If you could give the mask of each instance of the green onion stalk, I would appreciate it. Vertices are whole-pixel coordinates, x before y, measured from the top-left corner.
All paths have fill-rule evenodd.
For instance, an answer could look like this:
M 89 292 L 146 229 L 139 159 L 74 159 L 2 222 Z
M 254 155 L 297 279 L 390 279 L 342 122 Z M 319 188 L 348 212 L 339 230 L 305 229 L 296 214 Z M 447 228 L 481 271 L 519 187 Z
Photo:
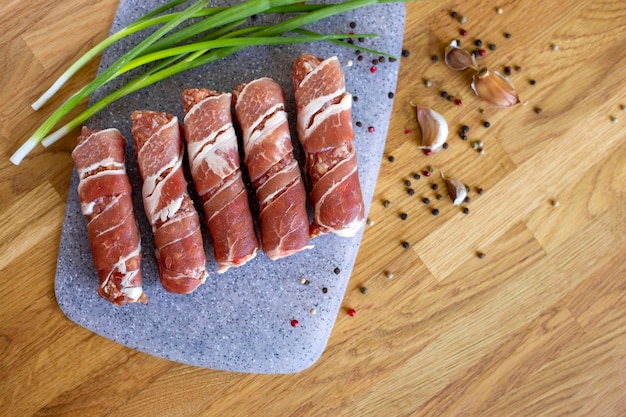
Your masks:
M 61 76 L 60 86 L 82 66 L 111 44 L 130 34 L 158 24 L 164 25 L 113 63 L 91 82 L 73 95 L 56 110 L 9 159 L 17 166 L 29 152 L 40 142 L 48 146 L 72 131 L 103 108 L 127 95 L 152 84 L 187 70 L 207 65 L 252 45 L 279 45 L 306 42 L 329 41 L 349 47 L 355 46 L 339 40 L 350 36 L 367 37 L 375 36 L 371 34 L 339 34 L 323 35 L 299 29 L 303 26 L 334 15 L 369 5 L 405 0 L 349 0 L 342 3 L 327 5 L 314 5 L 292 4 L 301 0 L 253 0 L 231 7 L 206 9 L 209 0 L 199 0 L 183 11 L 159 16 L 158 14 L 184 2 L 180 0 L 174 0 L 144 16 L 99 44 L 83 56 Z M 46 137 L 58 122 L 94 91 L 120 75 L 138 67 L 152 63 L 158 63 L 145 72 L 94 104 L 55 132 Z M 304 13 L 268 27 L 259 26 L 236 30 L 249 16 L 271 12 L 281 13 L 298 12 Z M 199 17 L 203 19 L 165 37 L 186 20 Z M 195 36 L 201 37 L 188 45 L 180 43 Z M 279 36 L 292 31 L 295 36 Z M 390 55 L 375 51 L 370 51 L 382 55 Z M 51 93 L 47 93 L 50 97 L 55 91 L 51 88 Z

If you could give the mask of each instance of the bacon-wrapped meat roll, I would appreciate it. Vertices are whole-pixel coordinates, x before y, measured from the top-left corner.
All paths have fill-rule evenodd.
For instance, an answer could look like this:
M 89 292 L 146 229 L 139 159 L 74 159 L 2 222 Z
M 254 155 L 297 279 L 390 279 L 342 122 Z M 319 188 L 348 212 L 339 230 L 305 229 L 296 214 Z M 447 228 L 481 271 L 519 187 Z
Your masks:
M 233 127 L 231 109 L 232 95 L 228 93 L 221 93 L 204 89 L 188 89 L 183 94 L 183 105 L 185 113 L 184 126 L 189 163 L 196 191 L 202 199 L 206 221 L 213 240 L 215 258 L 219 266 L 218 273 L 224 272 L 230 267 L 241 266 L 256 256 L 259 244 L 249 206 L 248 197 L 242 178 L 236 133 Z
M 352 96 L 346 91 L 344 74 L 338 59 L 334 57 L 324 60 L 304 53 L 295 63 L 293 69 L 293 78 L 297 111 L 297 127 L 299 139 L 306 153 L 306 163 L 311 188 L 310 197 L 314 210 L 314 222 L 311 227 L 311 237 L 327 233 L 333 233 L 340 236 L 349 237 L 355 235 L 362 225 L 364 218 L 364 205 L 358 176 L 356 152 L 353 143 L 352 114 L 351 116 Z
M 135 139 L 135 147 L 139 169 L 143 182 L 142 193 L 146 215 L 153 229 L 160 280 L 164 288 L 169 292 L 185 294 L 193 291 L 206 280 L 206 259 L 198 214 L 187 192 L 187 184 L 182 170 L 183 148 L 180 125 L 176 116 L 152 111 L 135 111 L 132 115 L 132 133 Z
M 82 131 L 72 155 L 79 177 L 78 190 L 82 213 L 86 216 L 88 223 L 87 228 L 93 260 L 98 273 L 100 282 L 98 294 L 116 305 L 138 302 L 146 302 L 146 297 L 142 289 L 141 260 L 142 259 L 140 238 L 132 203 L 132 188 L 125 169 L 125 140 L 118 130 L 112 129 L 93 131 L 83 126 Z
M 276 82 L 268 78 L 262 78 L 238 86 L 234 94 L 236 116 L 242 130 L 245 161 L 250 177 L 255 189 L 260 212 L 262 250 L 273 260 L 288 256 L 309 247 L 308 218 L 306 207 L 306 195 L 298 164 L 293 155 L 293 150 L 285 108 L 283 91 Z

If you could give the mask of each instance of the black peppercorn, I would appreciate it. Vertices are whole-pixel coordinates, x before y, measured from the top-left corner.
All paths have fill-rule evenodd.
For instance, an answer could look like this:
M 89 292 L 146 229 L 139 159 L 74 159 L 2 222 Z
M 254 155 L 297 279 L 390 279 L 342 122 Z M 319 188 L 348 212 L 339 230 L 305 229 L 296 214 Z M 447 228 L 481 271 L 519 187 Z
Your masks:
M 466 133 L 470 130 L 469 126 L 465 125 L 464 124 L 461 128 L 462 132 Z
M 463 213 L 465 214 L 469 214 L 470 211 L 469 208 L 465 207 L 464 209 L 463 207 Z
M 393 92 L 389 92 L 388 94 L 388 98 L 393 99 L 395 95 Z
M 415 180 L 419 180 L 421 178 L 420 174 L 416 173 L 413 175 L 413 177 Z
M 448 149 L 449 146 L 447 142 L 445 142 L 442 144 L 442 148 L 444 149 Z
M 410 188 L 408 188 L 407 191 L 408 195 L 410 195 L 410 196 L 414 195 L 414 191 L 415 193 L 414 189 Z
M 490 45 L 489 43 L 489 49 L 493 51 L 496 50 L 497 47 L 496 44 L 491 43 Z
M 512 37 L 511 33 L 506 32 L 505 34 L 504 32 L 504 37 L 508 39 L 510 39 Z
M 528 82 L 532 85 L 536 85 L 536 80 L 532 79 Z
M 435 191 L 438 190 L 439 187 L 438 184 L 435 183 L 434 185 L 433 183 L 431 187 L 433 191 L 434 189 Z
M 395 161 L 395 157 L 393 156 L 389 156 L 388 159 L 389 162 L 393 162 Z
M 431 201 L 427 198 L 423 198 L 422 200 L 424 204 L 429 204 L 430 202 Z
M 337 274 L 339 274 L 341 271 L 339 267 L 335 267 L 334 269 L 334 273 Z
M 410 246 L 409 242 L 405 241 L 402 243 L 402 247 L 406 249 L 408 249 Z
M 407 57 L 411 54 L 410 53 L 407 49 L 403 49 L 401 54 L 402 54 L 403 57 Z
M 432 210 L 432 214 L 435 216 L 438 216 L 439 214 L 439 210 L 435 208 L 435 209 Z
M 476 41 L 474 42 L 477 47 L 481 47 L 482 45 L 482 41 L 480 39 L 476 39 L 478 40 L 474 40 Z
M 408 218 L 408 214 L 406 213 L 401 213 L 400 217 L 402 220 L 406 220 Z
M 449 97 L 449 95 L 446 91 L 442 91 L 441 93 L 441 97 L 445 99 Z
M 353 21 L 349 23 L 349 27 L 354 29 L 354 27 L 355 29 L 357 25 L 356 22 Z
M 437 55 L 432 55 L 431 58 L 432 62 L 438 62 L 439 60 L 439 56 Z
M 405 180 L 404 183 L 405 186 L 410 187 L 411 185 L 411 181 L 409 180 Z
M 485 128 L 489 128 L 491 126 L 490 122 L 486 121 L 483 123 L 483 124 Z

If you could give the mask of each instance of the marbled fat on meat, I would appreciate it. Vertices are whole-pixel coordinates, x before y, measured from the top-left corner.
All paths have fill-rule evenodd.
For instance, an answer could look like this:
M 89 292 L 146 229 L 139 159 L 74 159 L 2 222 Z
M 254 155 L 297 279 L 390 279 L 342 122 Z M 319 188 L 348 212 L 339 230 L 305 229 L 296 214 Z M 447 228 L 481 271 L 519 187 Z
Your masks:
M 248 201 L 248 194 L 243 182 L 236 134 L 232 122 L 231 105 L 232 97 L 230 93 L 221 93 L 205 89 L 188 89 L 183 94 L 183 105 L 185 113 L 184 126 L 189 162 L 195 187 L 203 203 L 204 213 L 213 242 L 215 258 L 219 266 L 218 273 L 225 272 L 228 268 L 241 266 L 255 257 L 260 245 L 254 228 L 254 224 Z
M 187 192 L 187 184 L 182 170 L 183 148 L 180 125 L 176 116 L 152 111 L 135 111 L 132 115 L 132 133 L 135 139 L 135 147 L 139 171 L 143 181 L 142 193 L 146 215 L 153 229 L 160 280 L 166 290 L 173 293 L 188 294 L 204 283 L 207 276 L 206 259 L 198 214 Z
M 306 193 L 298 164 L 293 155 L 293 149 L 289 130 L 282 89 L 276 82 L 268 78 L 261 78 L 239 86 L 234 92 L 235 110 L 236 116 L 242 131 L 245 162 L 255 189 L 260 212 L 262 249 L 271 260 L 286 257 L 309 247 L 308 218 L 306 208 Z
M 78 193 L 82 211 L 88 221 L 87 229 L 93 260 L 99 276 L 98 294 L 115 305 L 148 301 L 142 288 L 141 261 L 142 257 L 140 238 L 132 203 L 132 188 L 125 169 L 125 140 L 118 130 L 112 129 L 93 131 L 83 126 L 77 145 L 72 154 L 79 177 Z
M 339 236 L 349 237 L 355 235 L 364 222 L 364 205 L 358 175 L 356 153 L 353 143 L 354 136 L 351 111 L 352 97 L 345 89 L 345 78 L 341 65 L 335 56 L 325 60 L 304 53 L 294 64 L 293 78 L 297 111 L 297 127 L 299 139 L 306 153 L 307 170 L 311 187 L 310 197 L 314 208 L 314 222 L 311 227 L 311 237 L 327 233 L 333 233 Z

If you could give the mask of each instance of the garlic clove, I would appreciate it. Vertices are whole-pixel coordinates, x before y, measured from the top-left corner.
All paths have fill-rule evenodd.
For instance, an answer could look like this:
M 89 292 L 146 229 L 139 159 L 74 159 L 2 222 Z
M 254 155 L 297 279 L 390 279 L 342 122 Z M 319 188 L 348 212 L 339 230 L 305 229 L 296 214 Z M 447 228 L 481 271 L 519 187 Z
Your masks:
M 509 107 L 518 104 L 520 101 L 514 86 L 503 76 L 499 72 L 483 68 L 474 76 L 471 86 L 477 96 L 492 105 L 499 107 Z
M 446 141 L 448 136 L 448 124 L 444 117 L 430 108 L 417 106 L 413 106 L 416 107 L 417 120 L 421 131 L 421 142 L 420 149 L 425 149 L 433 152 L 437 152 L 442 149 L 443 145 Z
M 468 68 L 471 68 L 478 72 L 478 67 L 474 56 L 464 49 L 459 48 L 456 41 L 452 41 L 446 49 L 444 59 L 449 68 L 456 70 L 464 70 Z
M 454 179 L 446 178 L 442 171 L 441 176 L 445 183 L 448 191 L 448 193 L 455 206 L 461 205 L 467 196 L 467 189 L 465 185 L 461 181 Z

